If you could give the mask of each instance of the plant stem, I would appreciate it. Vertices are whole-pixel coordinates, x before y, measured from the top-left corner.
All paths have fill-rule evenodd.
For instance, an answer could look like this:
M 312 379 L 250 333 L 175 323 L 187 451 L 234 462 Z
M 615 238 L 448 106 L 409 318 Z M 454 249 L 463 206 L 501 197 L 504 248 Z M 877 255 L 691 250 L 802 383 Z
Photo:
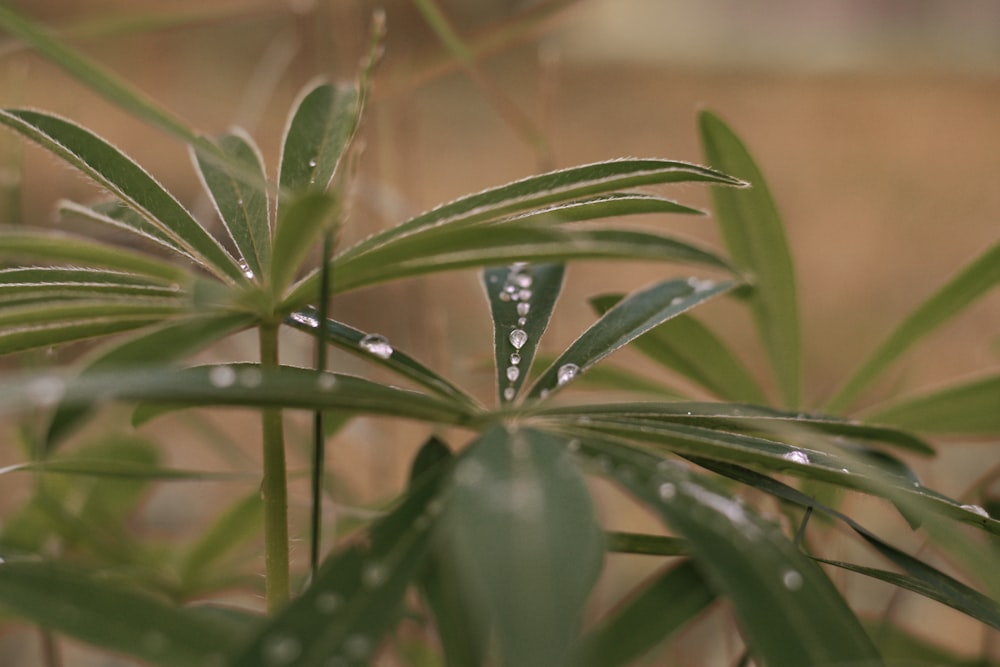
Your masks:
M 264 505 L 265 565 L 265 593 L 268 613 L 275 613 L 289 601 L 289 541 L 288 534 L 286 470 L 282 415 L 280 409 L 265 409 L 261 411 L 263 444 L 263 477 L 261 494 Z M 278 323 L 264 322 L 259 329 L 261 368 L 276 368 L 278 364 Z

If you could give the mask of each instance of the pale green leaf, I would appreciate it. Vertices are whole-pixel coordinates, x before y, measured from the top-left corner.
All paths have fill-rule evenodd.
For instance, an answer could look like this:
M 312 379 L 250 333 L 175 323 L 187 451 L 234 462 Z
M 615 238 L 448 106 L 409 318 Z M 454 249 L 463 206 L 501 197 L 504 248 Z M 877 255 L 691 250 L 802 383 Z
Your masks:
M 273 294 L 280 295 L 302 270 L 302 263 L 314 247 L 320 234 L 336 225 L 339 217 L 339 202 L 335 196 L 324 193 L 314 193 L 301 196 L 282 208 L 277 223 L 272 249 L 270 282 Z M 318 290 L 305 297 L 314 301 L 318 295 Z
M 177 241 L 170 235 L 124 203 L 118 200 L 112 200 L 101 202 L 92 206 L 86 206 L 67 200 L 60 200 L 57 204 L 57 208 L 64 224 L 78 219 L 111 227 L 139 237 L 144 241 L 150 242 L 168 250 L 184 258 L 185 263 L 197 264 L 197 260 Z
M 994 436 L 1000 433 L 1000 376 L 994 375 L 966 383 L 895 401 L 887 405 L 878 406 L 865 414 L 865 419 L 870 422 L 928 433 Z

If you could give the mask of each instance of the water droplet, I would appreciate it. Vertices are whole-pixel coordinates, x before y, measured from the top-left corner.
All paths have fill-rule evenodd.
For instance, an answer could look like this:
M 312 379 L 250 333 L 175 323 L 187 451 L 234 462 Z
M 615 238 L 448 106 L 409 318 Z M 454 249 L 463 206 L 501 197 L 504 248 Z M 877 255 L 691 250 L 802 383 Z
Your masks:
M 529 267 L 529 262 L 521 261 L 519 262 L 515 262 L 510 265 L 510 271 L 513 273 L 519 273 L 524 271 Z
M 344 644 L 344 651 L 348 656 L 357 660 L 364 659 L 371 652 L 371 643 L 368 638 L 360 635 L 353 635 L 346 638 Z
M 540 398 L 543 399 L 547 398 L 550 394 L 551 393 L 549 389 L 542 389 L 539 393 Z
M 795 570 L 791 569 L 783 572 L 782 579 L 783 584 L 789 591 L 796 591 L 802 588 L 803 582 L 802 574 Z
M 499 299 L 502 301 L 509 302 L 511 299 L 511 295 L 506 292 L 501 292 L 499 295 Z
M 244 259 L 240 259 L 238 263 L 241 271 L 246 278 L 250 280 L 254 279 L 255 275 L 252 270 Z
M 676 494 L 676 488 L 674 484 L 666 482 L 659 485 L 658 490 L 658 494 L 661 500 L 666 502 L 674 498 Z
M 525 302 L 521 302 L 523 303 L 518 303 L 516 309 L 519 316 L 523 317 L 527 316 L 530 311 L 530 304 Z
M 240 384 L 245 387 L 252 388 L 259 386 L 262 381 L 262 373 L 257 367 L 247 367 L 241 369 L 238 374 Z
M 317 165 L 317 159 L 313 158 L 309 160 L 308 164 L 310 168 L 315 168 Z
M 322 373 L 318 375 L 316 382 L 318 388 L 324 391 L 328 391 L 333 389 L 337 383 L 336 377 L 329 373 Z
M 679 296 L 671 299 L 670 303 L 669 301 L 669 306 L 675 306 L 683 302 L 684 298 Z
M 805 452 L 798 450 L 792 450 L 782 455 L 783 459 L 800 464 L 807 464 L 811 461 Z
M 492 284 L 496 284 L 500 278 L 496 275 L 494 274 L 489 276 L 489 282 Z
M 522 301 L 522 302 L 530 300 L 533 294 L 530 289 L 522 289 L 518 291 L 517 296 L 518 300 Z
M 580 440 L 576 439 L 571 439 L 567 444 L 567 449 L 572 453 L 576 453 L 580 451 L 581 445 Z
M 383 584 L 386 580 L 388 574 L 384 566 L 376 562 L 372 562 L 365 566 L 362 572 L 362 581 L 365 586 L 369 588 L 374 588 Z
M 978 505 L 970 504 L 961 504 L 961 509 L 968 511 L 984 518 L 990 518 L 990 514 L 982 507 Z
M 264 662 L 269 665 L 280 666 L 289 664 L 299 656 L 302 648 L 299 640 L 289 635 L 277 634 L 266 638 L 263 642 L 261 649 Z
M 503 396 L 505 400 L 510 401 L 514 399 L 516 395 L 516 390 L 512 387 L 508 387 L 503 391 Z
M 231 387 L 237 380 L 236 372 L 231 367 L 223 365 L 213 367 L 209 372 L 209 381 L 214 387 L 221 388 Z
M 317 318 L 302 313 L 294 313 L 290 316 L 292 320 L 299 323 L 311 327 L 316 328 L 320 325 Z
M 511 382 L 515 382 L 519 378 L 520 374 L 520 369 L 516 366 L 511 365 L 506 370 L 506 375 L 507 379 Z
M 516 286 L 509 284 L 505 284 L 503 291 L 508 294 L 513 295 L 518 291 Z
M 386 337 L 379 334 L 373 333 L 363 337 L 359 343 L 362 348 L 372 355 L 382 359 L 387 359 L 392 356 L 394 350 Z
M 518 318 L 517 323 L 518 327 L 524 327 L 527 323 L 527 319 L 524 317 Z
M 244 205 L 244 201 L 243 198 L 238 198 L 237 202 L 239 206 L 243 206 Z
M 521 361 L 521 356 L 516 353 L 512 353 L 509 358 L 510 364 L 515 365 L 519 365 Z
M 318 594 L 314 603 L 317 611 L 324 614 L 331 614 L 341 607 L 342 603 L 341 596 L 336 593 L 328 592 Z
M 557 384 L 560 386 L 569 382 L 576 377 L 580 370 L 579 366 L 573 363 L 566 363 L 559 367 L 557 374 Z
M 509 335 L 509 341 L 515 349 L 519 350 L 524 346 L 528 339 L 528 335 L 523 329 L 514 329 Z
M 65 382 L 57 377 L 47 376 L 43 376 L 31 380 L 28 384 L 26 390 L 29 399 L 34 403 L 42 407 L 46 407 L 54 405 L 62 398 L 65 392 Z
M 533 280 L 531 275 L 526 273 L 521 273 L 514 275 L 512 280 L 513 284 L 522 289 L 526 289 L 531 287 Z
M 455 469 L 455 478 L 458 483 L 464 485 L 473 486 L 481 482 L 484 476 L 484 470 L 481 464 L 472 460 L 467 460 Z
M 705 280 L 694 277 L 687 278 L 688 285 L 693 289 L 694 293 L 700 293 L 711 289 L 715 286 L 715 282 L 711 280 Z

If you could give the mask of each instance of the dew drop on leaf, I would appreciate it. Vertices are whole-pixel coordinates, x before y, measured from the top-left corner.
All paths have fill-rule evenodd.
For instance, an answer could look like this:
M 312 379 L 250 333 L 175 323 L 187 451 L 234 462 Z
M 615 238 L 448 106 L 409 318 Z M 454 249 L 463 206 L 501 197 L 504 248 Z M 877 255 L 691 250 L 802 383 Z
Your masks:
M 260 370 L 254 367 L 248 367 L 240 370 L 239 373 L 239 381 L 242 386 L 249 388 L 253 388 L 259 386 L 262 381 L 262 375 Z
M 523 329 L 514 329 L 509 335 L 509 340 L 513 347 L 519 350 L 524 346 L 528 339 L 528 335 Z
M 362 572 L 362 581 L 365 586 L 369 588 L 374 588 L 380 586 L 386 581 L 387 575 L 385 567 L 377 562 L 373 562 L 365 566 Z
M 789 569 L 784 572 L 782 576 L 782 581 L 785 588 L 791 591 L 796 591 L 802 588 L 803 582 L 802 575 L 797 571 L 793 569 Z
M 290 664 L 298 657 L 301 652 L 301 644 L 299 640 L 289 635 L 283 634 L 276 634 L 264 639 L 261 649 L 262 654 L 265 664 L 276 667 Z
M 511 353 L 509 360 L 511 365 L 519 365 L 521 361 L 521 356 L 516 353 Z
M 504 390 L 503 395 L 505 400 L 510 401 L 514 399 L 516 395 L 516 391 L 513 387 L 509 387 Z
M 338 594 L 330 592 L 325 592 L 317 595 L 314 605 L 317 611 L 324 614 L 331 614 L 341 607 L 342 599 Z
M 321 373 L 317 378 L 316 382 L 317 386 L 320 390 L 327 391 L 332 390 L 336 385 L 336 379 L 334 375 L 327 373 Z
M 308 164 L 310 168 L 315 168 L 317 165 L 317 159 L 313 158 L 309 160 Z
M 978 505 L 970 504 L 961 505 L 961 509 L 968 511 L 984 518 L 990 518 L 990 514 L 982 507 Z
M 792 450 L 782 455 L 782 458 L 786 460 L 801 464 L 807 464 L 811 461 L 805 452 L 798 450 Z
M 517 366 L 511 365 L 506 370 L 506 375 L 507 379 L 511 382 L 515 382 L 519 378 L 520 374 L 520 370 Z
M 660 484 L 657 491 L 659 496 L 662 501 L 668 501 L 674 498 L 676 494 L 676 488 L 673 483 L 667 482 Z
M 209 381 L 215 388 L 224 388 L 232 386 L 237 380 L 236 372 L 231 367 L 223 365 L 213 367 L 209 372 Z
M 387 359 L 391 357 L 394 351 L 390 343 L 386 337 L 380 334 L 374 333 L 363 337 L 359 343 L 360 347 L 372 355 L 382 359 Z
M 580 370 L 579 366 L 573 363 L 566 363 L 559 367 L 557 374 L 557 384 L 560 386 L 569 382 L 576 377 Z
M 527 316 L 530 311 L 530 304 L 525 302 L 521 302 L 523 303 L 518 303 L 516 309 L 519 316 L 523 317 Z

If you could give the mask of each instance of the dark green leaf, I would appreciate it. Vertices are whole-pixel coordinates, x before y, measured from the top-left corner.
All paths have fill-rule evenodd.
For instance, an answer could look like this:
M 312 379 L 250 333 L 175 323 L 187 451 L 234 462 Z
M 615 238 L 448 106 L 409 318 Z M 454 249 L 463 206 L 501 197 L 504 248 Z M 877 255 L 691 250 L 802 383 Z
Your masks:
M 609 552 L 667 556 L 687 555 L 688 551 L 685 541 L 681 538 L 635 533 L 628 533 L 615 531 L 606 533 L 606 547 Z
M 513 264 L 509 267 L 488 269 L 483 272 L 482 279 L 489 303 L 493 322 L 495 363 L 498 399 L 503 403 L 513 401 L 526 381 L 541 338 L 548 325 L 553 309 L 561 291 L 565 270 L 563 264 L 547 264 L 533 265 L 521 262 Z
M 542 397 L 563 386 L 607 356 L 663 322 L 731 289 L 732 282 L 717 283 L 695 279 L 665 281 L 635 292 L 617 304 L 581 335 L 536 381 L 529 392 L 531 398 Z
M 785 405 L 794 408 L 798 405 L 800 390 L 801 338 L 794 267 L 780 216 L 760 170 L 739 138 L 721 119 L 704 110 L 698 118 L 704 153 L 710 165 L 751 183 L 751 188 L 743 190 L 712 188 L 712 198 L 717 221 L 734 263 L 750 275 L 753 288 L 749 303 L 760 337 L 772 365 Z
M 88 207 L 63 199 L 57 205 L 59 214 L 64 218 L 64 222 L 78 218 L 87 221 L 109 226 L 140 237 L 144 241 L 151 242 L 184 258 L 185 262 L 197 263 L 196 259 L 173 237 L 125 204 L 118 200 L 107 201 Z
M 561 224 L 627 215 L 661 213 L 675 213 L 704 215 L 704 211 L 688 207 L 668 199 L 653 195 L 641 193 L 626 192 L 624 193 L 612 193 L 577 200 L 566 203 L 560 203 L 514 217 L 519 223 L 530 222 L 544 224 Z

